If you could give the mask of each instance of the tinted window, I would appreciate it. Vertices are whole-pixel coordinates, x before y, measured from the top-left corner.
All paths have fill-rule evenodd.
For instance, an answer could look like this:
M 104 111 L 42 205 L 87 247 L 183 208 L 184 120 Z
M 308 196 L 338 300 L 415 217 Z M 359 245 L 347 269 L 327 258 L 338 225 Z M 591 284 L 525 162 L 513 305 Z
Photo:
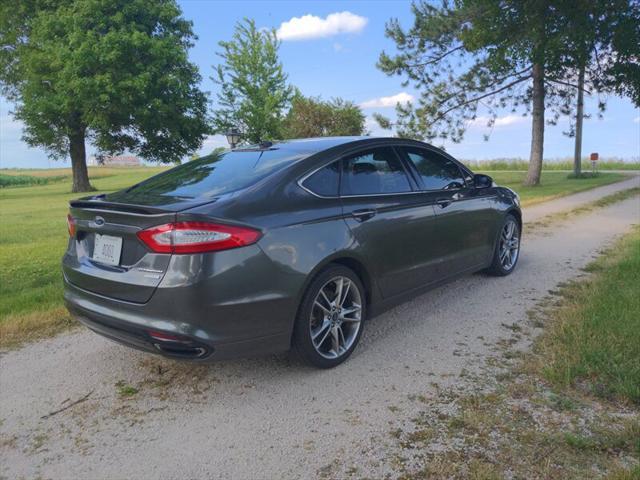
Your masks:
M 431 151 L 422 149 L 415 148 L 403 147 L 413 165 L 414 164 L 417 171 L 422 180 L 425 189 L 430 190 L 443 190 L 463 188 L 465 184 L 463 177 L 459 168 L 454 162 L 441 155 Z
M 342 181 L 344 195 L 357 195 L 391 193 L 399 193 L 411 191 L 410 183 L 400 161 L 391 148 L 376 148 L 344 159 L 344 169 Z
M 117 197 L 127 197 L 160 196 L 190 198 L 211 197 L 241 189 L 253 184 L 289 163 L 305 156 L 297 152 L 278 150 L 237 150 L 220 154 L 207 156 L 181 165 L 161 174 L 155 176 L 125 191 L 115 193 L 110 195 L 110 199 L 115 201 Z
M 320 169 L 312 175 L 307 178 L 303 183 L 304 187 L 318 195 L 327 196 L 337 196 L 339 185 L 339 167 L 340 163 L 336 161 Z

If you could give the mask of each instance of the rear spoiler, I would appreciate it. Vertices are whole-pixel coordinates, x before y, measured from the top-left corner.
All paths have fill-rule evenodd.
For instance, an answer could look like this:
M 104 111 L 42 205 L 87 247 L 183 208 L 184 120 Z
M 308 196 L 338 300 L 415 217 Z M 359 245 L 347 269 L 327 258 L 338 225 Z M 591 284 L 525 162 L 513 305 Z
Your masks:
M 135 205 L 124 204 L 112 202 L 85 200 L 75 200 L 69 202 L 70 207 L 75 208 L 105 210 L 124 212 L 147 215 L 172 212 L 171 210 Z
M 70 207 L 75 208 L 117 211 L 145 215 L 150 215 L 166 213 L 174 213 L 186 210 L 207 204 L 215 202 L 218 198 L 197 201 L 189 200 L 179 200 L 175 202 L 169 202 L 159 207 L 136 204 L 123 203 L 104 200 L 105 194 L 73 200 L 69 202 Z

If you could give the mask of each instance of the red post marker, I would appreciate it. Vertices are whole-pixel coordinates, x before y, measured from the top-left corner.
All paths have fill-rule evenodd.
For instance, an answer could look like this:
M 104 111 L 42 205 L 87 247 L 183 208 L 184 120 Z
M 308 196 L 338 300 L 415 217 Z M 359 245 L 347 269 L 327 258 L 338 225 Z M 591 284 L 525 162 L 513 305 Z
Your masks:
M 590 158 L 592 166 L 592 172 L 595 174 L 597 170 L 597 162 L 599 158 L 599 154 L 596 152 L 590 154 Z

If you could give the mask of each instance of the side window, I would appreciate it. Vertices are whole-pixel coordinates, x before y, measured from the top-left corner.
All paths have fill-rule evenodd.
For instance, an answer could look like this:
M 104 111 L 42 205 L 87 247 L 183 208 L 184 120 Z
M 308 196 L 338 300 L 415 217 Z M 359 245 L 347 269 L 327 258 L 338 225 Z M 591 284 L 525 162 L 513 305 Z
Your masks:
M 402 147 L 410 161 L 413 163 L 422 181 L 426 190 L 446 190 L 463 188 L 465 184 L 462 174 L 459 167 L 454 162 L 439 154 L 425 149 L 406 147 Z
M 320 169 L 304 180 L 302 185 L 309 190 L 318 195 L 329 197 L 333 197 L 338 195 L 340 171 L 339 171 L 340 161 L 336 161 Z
M 387 147 L 383 147 L 365 151 L 343 159 L 344 167 L 342 181 L 342 195 L 357 195 L 378 194 L 410 192 L 411 188 L 407 175 L 400 161 L 393 150 Z

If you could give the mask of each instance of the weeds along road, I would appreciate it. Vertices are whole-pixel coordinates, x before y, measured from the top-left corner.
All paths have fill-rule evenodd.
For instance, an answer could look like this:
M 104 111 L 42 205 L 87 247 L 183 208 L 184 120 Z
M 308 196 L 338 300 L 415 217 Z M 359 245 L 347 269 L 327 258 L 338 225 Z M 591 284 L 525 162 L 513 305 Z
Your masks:
M 640 220 L 640 199 L 636 197 L 525 234 L 518 271 L 506 278 L 490 278 L 477 273 L 417 298 L 367 323 L 361 344 L 349 361 L 332 371 L 313 371 L 288 360 L 286 355 L 205 365 L 178 363 L 124 348 L 82 329 L 2 354 L 0 372 L 0 477 L 89 478 L 293 478 L 318 476 L 339 459 L 338 476 L 344 477 L 356 466 L 358 476 L 381 477 L 394 467 L 380 464 L 378 456 L 389 436 L 390 424 L 417 411 L 413 396 L 436 394 L 436 385 L 449 386 L 464 372 L 482 373 L 486 359 L 496 352 L 501 339 L 511 336 L 514 323 L 535 336 L 526 313 L 560 283 L 581 274 L 581 270 L 601 249 Z M 51 416 L 43 417 L 89 395 L 85 400 Z M 532 208 L 549 209 L 552 204 Z M 525 335 L 522 348 L 529 342 Z

